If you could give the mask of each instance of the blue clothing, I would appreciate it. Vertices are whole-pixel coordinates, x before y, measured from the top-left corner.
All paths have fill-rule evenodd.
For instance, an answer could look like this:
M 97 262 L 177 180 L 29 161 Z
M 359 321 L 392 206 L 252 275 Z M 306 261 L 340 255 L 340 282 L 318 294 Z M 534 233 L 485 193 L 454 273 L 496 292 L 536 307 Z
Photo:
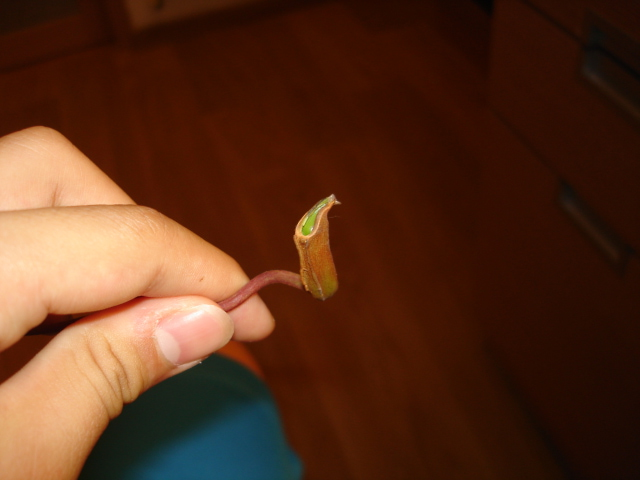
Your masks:
M 201 364 L 152 388 L 131 405 L 126 406 L 122 414 L 111 423 L 92 452 L 80 476 L 84 480 L 147 480 L 170 479 L 189 480 L 193 479 L 234 480 L 299 480 L 302 476 L 302 465 L 287 444 L 275 403 L 265 384 L 251 372 L 237 362 L 214 354 Z

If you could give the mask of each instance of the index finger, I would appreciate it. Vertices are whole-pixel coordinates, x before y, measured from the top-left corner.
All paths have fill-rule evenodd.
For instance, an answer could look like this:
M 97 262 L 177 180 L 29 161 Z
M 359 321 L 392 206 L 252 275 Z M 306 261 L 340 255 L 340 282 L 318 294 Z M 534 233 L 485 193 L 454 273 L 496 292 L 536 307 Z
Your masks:
M 186 295 L 201 295 L 218 302 L 247 282 L 247 276 L 233 259 L 196 235 L 153 209 L 134 205 L 98 205 L 49 208 L 0 212 L 0 265 L 4 265 L 0 278 L 0 349 L 6 348 L 43 320 L 50 313 L 65 314 L 95 311 L 123 303 L 138 296 L 164 297 Z M 233 312 L 237 339 L 254 339 L 263 337 L 273 329 L 273 319 L 265 306 L 257 296 Z
M 106 204 L 134 204 L 133 200 L 114 182 L 58 131 L 45 127 L 32 127 L 0 138 L 0 210 L 26 209 L 54 206 Z

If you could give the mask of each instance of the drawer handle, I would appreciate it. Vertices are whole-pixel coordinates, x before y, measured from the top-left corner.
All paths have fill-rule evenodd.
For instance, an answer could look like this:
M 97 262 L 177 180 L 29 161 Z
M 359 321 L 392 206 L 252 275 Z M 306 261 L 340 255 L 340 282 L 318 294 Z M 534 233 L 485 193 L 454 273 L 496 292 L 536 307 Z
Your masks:
M 631 39 L 618 30 L 607 24 L 595 15 L 591 15 L 587 29 L 586 42 L 583 49 L 581 72 L 590 84 L 628 113 L 635 117 L 636 121 L 640 121 L 640 44 Z
M 561 209 L 569 218 L 572 222 L 591 242 L 603 255 L 619 275 L 623 275 L 629 256 L 633 253 L 632 249 L 615 234 L 592 210 L 575 192 L 569 185 L 562 182 L 558 199 L 558 203 Z

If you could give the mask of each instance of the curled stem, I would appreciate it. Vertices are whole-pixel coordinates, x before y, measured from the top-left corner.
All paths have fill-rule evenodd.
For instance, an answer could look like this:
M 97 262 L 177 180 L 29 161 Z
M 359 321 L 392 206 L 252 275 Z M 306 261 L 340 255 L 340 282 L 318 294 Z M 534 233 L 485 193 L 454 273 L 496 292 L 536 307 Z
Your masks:
M 299 274 L 290 271 L 282 270 L 270 270 L 262 273 L 254 277 L 236 292 L 229 297 L 217 303 L 224 311 L 229 312 L 243 303 L 250 297 L 266 286 L 278 283 L 299 289 L 304 291 L 304 287 Z M 47 320 L 43 323 L 29 331 L 26 335 L 52 335 L 58 333 L 66 327 L 87 315 L 50 315 Z
M 227 312 L 231 311 L 241 304 L 264 287 L 273 284 L 278 283 L 297 288 L 303 290 L 304 288 L 299 274 L 284 270 L 271 270 L 261 273 L 253 278 L 239 290 L 231 296 L 219 303 L 220 307 Z
M 328 214 L 331 208 L 339 203 L 334 194 L 318 202 L 297 224 L 294 235 L 294 241 L 299 254 L 300 264 L 300 276 L 305 289 L 316 299 L 325 300 L 333 295 L 338 287 L 338 280 L 329 242 L 329 227 Z

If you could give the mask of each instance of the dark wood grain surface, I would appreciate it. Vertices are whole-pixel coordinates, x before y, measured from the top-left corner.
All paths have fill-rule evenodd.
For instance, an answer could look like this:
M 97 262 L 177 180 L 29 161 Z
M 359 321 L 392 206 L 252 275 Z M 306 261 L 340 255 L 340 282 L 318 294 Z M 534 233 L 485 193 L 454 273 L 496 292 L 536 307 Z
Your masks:
M 471 1 L 320 1 L 301 8 L 246 21 L 166 35 L 135 47 L 105 46 L 0 76 L 0 134 L 38 123 L 59 129 L 139 202 L 159 209 L 235 257 L 251 276 L 270 268 L 297 269 L 297 256 L 291 237 L 298 218 L 320 198 L 334 192 L 343 205 L 333 208 L 331 222 L 332 246 L 342 286 L 335 297 L 323 303 L 284 287 L 270 286 L 263 294 L 278 322 L 271 338 L 250 346 L 263 368 L 281 410 L 290 440 L 305 462 L 307 479 L 415 479 L 430 478 L 491 479 L 558 478 L 560 473 L 547 449 L 490 363 L 474 320 L 474 235 L 482 162 L 497 141 L 519 149 L 489 112 L 484 100 L 490 17 Z

